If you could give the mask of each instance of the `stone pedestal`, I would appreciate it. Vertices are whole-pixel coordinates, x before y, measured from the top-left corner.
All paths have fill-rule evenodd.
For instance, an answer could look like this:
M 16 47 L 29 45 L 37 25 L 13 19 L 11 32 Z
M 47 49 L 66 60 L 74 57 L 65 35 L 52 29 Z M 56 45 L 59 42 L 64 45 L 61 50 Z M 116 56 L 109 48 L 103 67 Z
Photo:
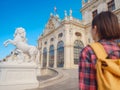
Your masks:
M 0 64 L 0 90 L 22 90 L 26 89 L 37 88 L 39 84 L 37 80 L 37 66 L 36 64 L 32 62 L 33 63 L 24 63 L 20 64 L 12 62 L 11 63 L 9 62 L 3 62 L 1 63 Z

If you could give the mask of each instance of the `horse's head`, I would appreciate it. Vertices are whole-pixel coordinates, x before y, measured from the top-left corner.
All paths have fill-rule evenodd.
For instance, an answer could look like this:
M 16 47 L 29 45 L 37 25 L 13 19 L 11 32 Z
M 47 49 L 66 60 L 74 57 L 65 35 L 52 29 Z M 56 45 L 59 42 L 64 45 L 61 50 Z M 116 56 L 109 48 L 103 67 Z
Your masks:
M 16 28 L 14 35 L 14 39 L 15 41 L 19 41 L 26 42 L 27 41 L 26 37 L 26 33 L 24 28 L 20 27 L 18 28 Z
M 18 28 L 16 28 L 16 30 L 14 34 L 14 37 L 19 36 L 22 38 L 26 38 L 26 33 L 24 28 L 20 27 Z

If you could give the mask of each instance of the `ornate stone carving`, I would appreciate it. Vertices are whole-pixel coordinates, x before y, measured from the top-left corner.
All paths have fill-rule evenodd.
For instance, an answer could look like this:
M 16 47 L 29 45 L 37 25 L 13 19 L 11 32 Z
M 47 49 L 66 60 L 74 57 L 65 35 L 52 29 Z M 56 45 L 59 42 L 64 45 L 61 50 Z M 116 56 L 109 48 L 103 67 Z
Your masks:
M 25 29 L 20 27 L 21 28 L 17 28 L 14 34 L 14 39 L 13 40 L 9 39 L 4 42 L 4 45 L 7 46 L 8 44 L 12 44 L 16 46 L 16 51 L 15 49 L 11 55 L 12 56 L 16 55 L 18 57 L 15 59 L 24 61 L 25 57 L 24 56 L 26 53 L 29 57 L 29 60 L 30 62 L 34 60 L 35 60 L 36 63 L 40 62 L 39 61 L 39 53 L 38 49 L 34 46 L 30 45 L 28 45 L 26 41 L 27 39 L 26 38 L 26 34 Z
M 56 29 L 55 28 L 54 24 L 52 20 L 49 20 L 48 24 L 46 28 L 50 30 Z

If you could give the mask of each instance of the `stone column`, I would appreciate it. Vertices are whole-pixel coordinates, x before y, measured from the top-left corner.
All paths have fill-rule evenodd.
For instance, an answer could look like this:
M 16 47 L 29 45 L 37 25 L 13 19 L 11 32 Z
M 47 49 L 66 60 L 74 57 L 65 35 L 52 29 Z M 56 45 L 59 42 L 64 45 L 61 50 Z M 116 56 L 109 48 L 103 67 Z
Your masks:
M 70 54 L 71 50 L 70 52 L 70 42 L 69 31 L 68 27 L 66 27 L 65 31 L 64 35 L 65 33 L 64 37 L 65 35 L 64 40 L 64 67 L 65 69 L 69 69 L 71 66 L 70 60 L 71 62 Z
M 47 67 L 49 67 L 49 50 L 47 48 Z
M 70 52 L 70 47 L 71 46 L 67 45 L 65 46 L 64 47 L 64 67 L 65 69 L 69 69 L 71 66 L 70 62 L 71 60 L 70 56 L 71 50 Z
M 44 45 L 42 40 L 42 44 L 41 48 L 42 46 L 41 51 L 41 68 L 43 68 L 43 50 L 45 46 Z
M 41 68 L 43 68 L 43 45 L 41 44 L 40 54 L 40 58 Z
M 74 65 L 74 50 L 72 45 L 71 44 L 70 51 L 70 56 L 71 62 L 70 60 L 71 64 L 71 67 L 75 66 Z
M 58 67 L 57 66 L 57 48 L 55 48 L 54 51 L 54 68 Z
M 43 68 L 43 52 L 41 52 L 41 58 L 40 56 L 41 60 L 41 68 Z

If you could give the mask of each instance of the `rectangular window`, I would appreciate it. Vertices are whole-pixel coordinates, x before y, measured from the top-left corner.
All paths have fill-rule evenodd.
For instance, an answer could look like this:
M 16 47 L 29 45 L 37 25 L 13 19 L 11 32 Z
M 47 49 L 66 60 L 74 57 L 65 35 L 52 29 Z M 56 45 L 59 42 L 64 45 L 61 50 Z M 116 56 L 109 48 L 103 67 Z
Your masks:
M 93 18 L 97 15 L 97 10 L 96 10 L 92 12 Z
M 108 10 L 111 11 L 115 10 L 115 4 L 114 0 L 110 0 L 112 1 L 108 2 Z

